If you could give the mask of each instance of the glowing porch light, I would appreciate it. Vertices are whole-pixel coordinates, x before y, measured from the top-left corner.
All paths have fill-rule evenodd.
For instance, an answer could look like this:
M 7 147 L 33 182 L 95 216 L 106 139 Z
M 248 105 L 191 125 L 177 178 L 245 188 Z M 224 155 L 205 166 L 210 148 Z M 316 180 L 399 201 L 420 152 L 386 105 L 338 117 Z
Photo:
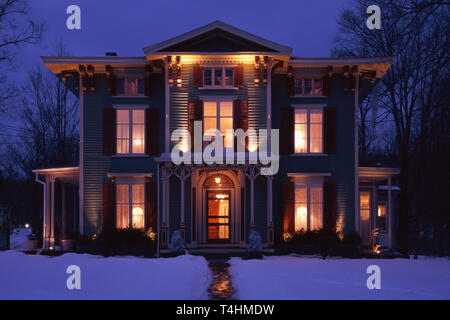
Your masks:
M 249 148 L 248 146 L 249 152 L 253 152 L 257 150 L 258 146 L 257 143 L 249 143 Z
M 143 215 L 143 211 L 141 207 L 134 207 L 132 210 L 133 217 L 134 216 L 141 216 Z
M 227 196 L 224 194 L 217 194 L 216 197 L 218 199 L 222 199 L 222 200 Z
M 26 227 L 28 229 L 30 226 L 27 222 L 25 225 L 25 229 Z
M 221 178 L 220 177 L 216 177 L 215 180 L 216 184 L 220 184 L 221 182 Z

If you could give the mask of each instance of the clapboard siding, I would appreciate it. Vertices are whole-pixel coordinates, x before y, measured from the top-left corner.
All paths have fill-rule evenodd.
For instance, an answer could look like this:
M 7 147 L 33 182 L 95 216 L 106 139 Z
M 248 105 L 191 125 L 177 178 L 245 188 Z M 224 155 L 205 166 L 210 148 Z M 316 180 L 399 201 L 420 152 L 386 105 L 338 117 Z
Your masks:
M 102 216 L 103 196 L 102 187 L 103 183 L 109 181 L 107 177 L 107 172 L 121 173 L 146 172 L 150 172 L 156 175 L 156 167 L 153 157 L 125 157 L 103 156 L 103 108 L 110 108 L 114 105 L 118 104 L 123 105 L 144 105 L 150 107 L 160 109 L 160 134 L 164 131 L 162 111 L 164 104 L 164 95 L 161 75 L 154 75 L 152 78 L 152 93 L 150 97 L 136 98 L 111 98 L 107 90 L 105 75 L 96 75 L 96 90 L 94 95 L 88 94 L 84 96 L 84 143 L 83 147 L 84 155 L 83 163 L 84 169 L 83 179 L 84 183 L 84 207 L 83 209 L 85 217 L 84 232 L 88 234 L 96 233 L 100 231 L 102 224 Z M 163 143 L 163 136 L 159 143 Z

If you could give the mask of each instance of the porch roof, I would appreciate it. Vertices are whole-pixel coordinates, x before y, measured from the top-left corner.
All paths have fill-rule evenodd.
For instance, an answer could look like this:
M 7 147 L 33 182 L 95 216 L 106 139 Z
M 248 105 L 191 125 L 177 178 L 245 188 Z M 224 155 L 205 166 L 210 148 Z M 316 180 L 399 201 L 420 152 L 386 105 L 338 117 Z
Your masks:
M 360 182 L 378 182 L 387 179 L 400 173 L 400 169 L 395 167 L 359 167 L 358 170 L 358 176 L 360 180 Z
M 79 176 L 79 167 L 58 167 L 56 168 L 48 168 L 38 169 L 32 170 L 32 172 L 38 175 L 42 175 L 48 177 L 53 177 L 57 179 L 59 179 L 64 182 L 68 182 L 73 183 L 78 182 Z

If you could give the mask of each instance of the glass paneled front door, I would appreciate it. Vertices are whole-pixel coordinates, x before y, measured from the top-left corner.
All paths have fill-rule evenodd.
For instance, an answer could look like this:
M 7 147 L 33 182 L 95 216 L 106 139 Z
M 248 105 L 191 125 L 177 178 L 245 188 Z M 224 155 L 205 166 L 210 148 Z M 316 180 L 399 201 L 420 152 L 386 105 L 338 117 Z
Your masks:
M 213 243 L 230 242 L 230 193 L 221 191 L 207 191 L 207 241 Z

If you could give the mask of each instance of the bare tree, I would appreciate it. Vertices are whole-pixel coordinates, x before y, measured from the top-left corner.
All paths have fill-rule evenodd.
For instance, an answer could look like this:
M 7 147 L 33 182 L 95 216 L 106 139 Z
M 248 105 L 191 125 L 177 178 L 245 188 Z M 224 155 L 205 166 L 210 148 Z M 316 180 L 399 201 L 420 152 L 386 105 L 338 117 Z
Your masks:
M 32 169 L 70 164 L 74 164 L 77 160 L 78 150 L 78 101 L 74 94 L 54 75 L 38 66 L 31 71 L 22 89 L 23 95 L 21 103 L 18 107 L 17 116 L 20 121 L 16 130 L 16 139 L 11 139 L 12 143 L 7 148 L 7 155 L 1 165 L 9 171 L 15 166 L 20 168 L 21 173 L 29 177 Z M 57 56 L 67 55 L 62 42 L 57 42 Z
M 382 14 L 381 30 L 370 30 L 365 26 L 366 8 L 373 2 L 365 0 L 355 0 L 351 9 L 344 10 L 338 20 L 339 32 L 336 38 L 333 54 L 340 56 L 396 56 L 395 62 L 382 80 L 382 94 L 379 98 L 379 106 L 387 111 L 394 124 L 398 154 L 401 172 L 399 178 L 400 187 L 397 244 L 400 251 L 406 251 L 408 247 L 409 206 L 420 178 L 420 173 L 411 171 L 413 161 L 422 150 L 429 132 L 428 127 L 430 123 L 431 109 L 435 100 L 437 87 L 448 74 L 449 26 L 448 21 L 450 21 L 449 6 L 435 2 L 431 5 L 424 6 L 423 2 L 414 0 L 402 0 L 398 1 L 386 0 L 378 1 Z
M 30 17 L 30 9 L 26 0 L 0 0 L 0 69 L 1 73 L 0 78 L 0 112 L 5 110 L 8 101 L 17 96 L 17 92 L 14 86 L 7 81 L 6 71 L 14 67 L 14 59 L 17 53 L 18 49 L 27 44 L 33 44 L 38 43 L 41 39 L 44 26 L 42 22 L 33 21 Z

